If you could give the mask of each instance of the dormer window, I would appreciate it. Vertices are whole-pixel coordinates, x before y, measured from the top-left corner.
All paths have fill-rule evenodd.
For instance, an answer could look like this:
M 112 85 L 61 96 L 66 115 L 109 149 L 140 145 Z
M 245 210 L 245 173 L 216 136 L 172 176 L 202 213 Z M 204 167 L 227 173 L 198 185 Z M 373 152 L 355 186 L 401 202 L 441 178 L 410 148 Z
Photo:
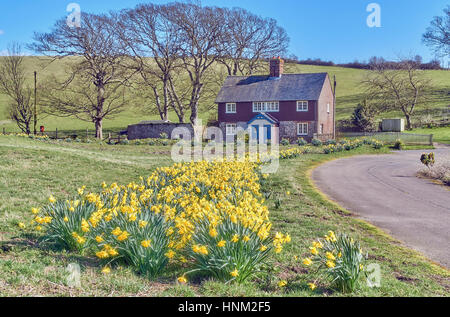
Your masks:
M 236 103 L 227 103 L 226 106 L 226 113 L 236 113 Z
M 307 112 L 308 110 L 308 101 L 297 101 L 297 112 Z

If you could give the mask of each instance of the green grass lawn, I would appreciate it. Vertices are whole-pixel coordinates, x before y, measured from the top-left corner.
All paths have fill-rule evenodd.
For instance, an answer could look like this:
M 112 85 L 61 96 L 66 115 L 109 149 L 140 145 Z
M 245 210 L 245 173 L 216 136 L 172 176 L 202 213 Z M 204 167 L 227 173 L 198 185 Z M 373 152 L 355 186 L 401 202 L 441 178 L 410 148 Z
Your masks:
M 266 278 L 257 278 L 242 285 L 228 284 L 205 280 L 198 280 L 183 286 L 175 284 L 175 280 L 179 273 L 176 268 L 166 276 L 154 281 L 138 276 L 127 267 L 115 267 L 110 275 L 102 275 L 97 259 L 55 249 L 47 248 L 38 243 L 36 234 L 31 231 L 19 229 L 18 223 L 22 221 L 28 224 L 31 219 L 30 208 L 45 205 L 48 196 L 52 194 L 59 198 L 69 198 L 80 185 L 86 185 L 88 190 L 97 191 L 101 182 L 124 184 L 150 174 L 156 167 L 171 165 L 170 147 L 162 147 L 65 143 L 35 141 L 25 138 L 0 135 L 0 296 L 226 296 L 343 296 L 322 284 L 313 292 L 306 285 L 313 277 L 312 272 L 302 265 L 301 259 L 308 254 L 308 247 L 313 240 L 324 235 L 330 230 L 348 233 L 361 240 L 364 250 L 369 253 L 369 262 L 380 264 L 382 272 L 381 288 L 368 288 L 364 282 L 354 296 L 448 296 L 450 289 L 450 273 L 394 240 L 376 228 L 355 218 L 347 212 L 324 198 L 314 187 L 308 178 L 311 168 L 330 159 L 359 154 L 385 154 L 389 149 L 374 150 L 366 146 L 350 152 L 343 152 L 329 155 L 317 154 L 308 154 L 292 160 L 282 160 L 278 173 L 270 176 L 270 190 L 282 198 L 281 208 L 276 209 L 273 198 L 267 201 L 275 231 L 288 232 L 293 239 L 281 254 L 275 255 L 269 264 L 270 272 Z M 66 281 L 67 273 L 65 269 L 69 263 L 79 263 L 82 269 L 80 289 L 68 287 Z M 288 286 L 282 290 L 277 286 L 278 280 L 288 280 Z
M 450 144 L 450 126 L 445 127 L 427 128 L 416 129 L 409 131 L 405 131 L 406 133 L 427 134 L 433 134 L 433 141 L 438 143 L 449 144 Z
M 286 64 L 286 73 L 307 73 L 328 72 L 331 78 L 335 75 L 337 79 L 337 120 L 348 119 L 356 106 L 362 100 L 363 89 L 360 84 L 365 75 L 365 70 L 337 67 L 331 67 L 307 65 Z M 126 93 L 129 105 L 124 112 L 114 118 L 104 119 L 104 130 L 118 131 L 125 129 L 128 125 L 137 123 L 144 120 L 158 120 L 159 116 L 149 113 L 149 101 L 141 96 L 142 91 L 130 90 Z M 430 103 L 425 107 L 417 108 L 416 113 L 419 117 L 434 109 L 447 107 L 450 103 L 450 71 L 441 70 L 424 71 L 434 87 L 430 99 Z M 30 85 L 34 70 L 38 71 L 38 77 L 40 81 L 51 73 L 59 78 L 65 78 L 64 68 L 66 61 L 58 61 L 48 64 L 48 59 L 40 57 L 26 57 L 25 66 L 29 75 Z M 57 127 L 60 131 L 71 130 L 85 131 L 88 127 L 92 132 L 94 128 L 92 123 L 79 120 L 75 118 L 62 118 L 50 116 L 40 119 L 38 124 L 45 126 L 47 131 L 54 131 Z M 6 110 L 8 102 L 8 97 L 0 94 L 0 129 L 5 128 L 10 132 L 19 131 L 16 125 L 9 120 Z M 201 109 L 211 109 L 216 95 L 213 91 L 210 97 L 203 100 L 200 106 L 199 117 L 206 123 L 208 118 L 217 116 L 216 106 L 209 112 Z M 394 112 L 382 115 L 384 117 L 402 117 L 401 113 Z M 177 122 L 177 116 L 172 112 L 169 117 L 172 121 Z M 221 68 L 216 64 L 213 69 L 217 74 Z M 218 92 L 220 86 L 214 86 L 214 90 Z M 186 120 L 189 121 L 189 113 L 186 113 Z

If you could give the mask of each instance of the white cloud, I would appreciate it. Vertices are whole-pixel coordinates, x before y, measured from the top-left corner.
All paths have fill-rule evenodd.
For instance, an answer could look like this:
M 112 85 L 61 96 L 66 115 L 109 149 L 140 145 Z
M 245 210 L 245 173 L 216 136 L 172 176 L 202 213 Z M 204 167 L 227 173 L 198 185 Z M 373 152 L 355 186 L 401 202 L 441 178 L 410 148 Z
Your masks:
M 3 35 L 4 33 L 4 31 L 0 29 L 0 35 Z

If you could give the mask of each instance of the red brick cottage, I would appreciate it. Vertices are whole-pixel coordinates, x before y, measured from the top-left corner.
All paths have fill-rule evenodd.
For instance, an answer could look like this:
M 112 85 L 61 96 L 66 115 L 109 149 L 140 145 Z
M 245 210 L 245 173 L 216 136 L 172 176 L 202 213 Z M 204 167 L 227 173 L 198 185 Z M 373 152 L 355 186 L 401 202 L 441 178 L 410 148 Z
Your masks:
M 279 127 L 279 139 L 285 138 L 294 141 L 301 137 L 308 141 L 315 137 L 323 139 L 333 139 L 335 135 L 335 99 L 328 73 L 295 74 L 283 74 L 284 61 L 278 57 L 270 60 L 270 76 L 229 76 L 225 81 L 215 101 L 218 105 L 218 116 L 219 126 L 222 130 L 226 139 L 234 138 L 236 128 L 251 129 L 252 138 L 259 138 L 259 133 L 264 133 L 264 139 L 270 139 L 277 137 L 271 135 L 271 126 Z

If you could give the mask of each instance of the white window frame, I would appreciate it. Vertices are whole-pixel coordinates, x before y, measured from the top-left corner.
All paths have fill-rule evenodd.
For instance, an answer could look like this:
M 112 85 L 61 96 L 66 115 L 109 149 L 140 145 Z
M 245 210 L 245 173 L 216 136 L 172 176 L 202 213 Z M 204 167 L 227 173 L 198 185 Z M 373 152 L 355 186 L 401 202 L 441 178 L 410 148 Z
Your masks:
M 309 123 L 305 122 L 300 122 L 302 123 L 297 123 L 297 135 L 302 136 L 307 136 L 309 133 Z M 305 130 L 305 126 L 306 128 L 306 133 Z
M 226 103 L 226 113 L 236 113 L 236 103 Z
M 309 108 L 309 102 L 305 100 L 301 100 L 303 101 L 297 101 L 297 108 L 296 106 L 297 112 L 308 112 Z
M 272 101 L 268 102 L 253 102 L 253 111 L 254 113 L 261 112 L 279 112 L 279 102 L 277 101 Z
M 227 124 L 226 125 L 226 133 L 227 137 L 229 135 L 236 135 L 237 125 L 238 124 L 233 123 L 229 123 Z

